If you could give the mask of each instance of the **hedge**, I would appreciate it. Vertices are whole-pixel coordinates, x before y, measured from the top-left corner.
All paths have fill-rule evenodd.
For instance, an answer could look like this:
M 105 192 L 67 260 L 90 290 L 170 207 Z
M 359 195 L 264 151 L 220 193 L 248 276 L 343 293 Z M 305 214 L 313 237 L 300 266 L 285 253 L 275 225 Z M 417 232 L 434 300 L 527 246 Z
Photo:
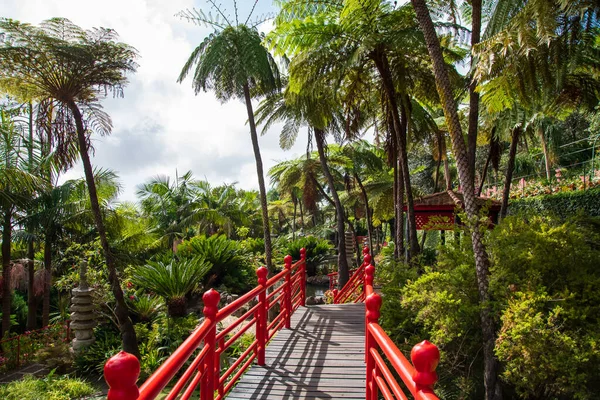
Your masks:
M 583 191 L 579 191 L 563 192 L 513 200 L 509 202 L 508 213 L 512 215 L 533 214 L 550 215 L 565 219 L 576 214 L 581 213 L 590 216 L 600 216 L 600 188 L 596 188 Z

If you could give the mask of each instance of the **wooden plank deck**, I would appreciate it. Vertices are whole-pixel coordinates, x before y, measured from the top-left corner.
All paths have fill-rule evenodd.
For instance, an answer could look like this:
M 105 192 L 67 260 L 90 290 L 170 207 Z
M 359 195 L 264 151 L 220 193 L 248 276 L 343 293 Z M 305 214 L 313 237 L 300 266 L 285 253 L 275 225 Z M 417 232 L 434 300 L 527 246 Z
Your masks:
M 365 327 L 364 321 L 365 313 L 364 304 L 344 304 L 301 307 L 292 315 L 291 330 L 283 329 L 275 335 L 266 348 L 266 366 L 262 367 L 254 365 L 245 373 L 226 398 L 231 400 L 250 399 L 365 399 L 364 331 Z

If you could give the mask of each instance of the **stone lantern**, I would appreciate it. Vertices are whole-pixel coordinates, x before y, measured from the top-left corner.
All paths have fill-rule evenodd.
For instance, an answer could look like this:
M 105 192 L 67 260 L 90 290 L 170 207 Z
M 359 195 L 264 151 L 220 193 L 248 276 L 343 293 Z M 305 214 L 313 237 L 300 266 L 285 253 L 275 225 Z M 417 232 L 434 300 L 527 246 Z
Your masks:
M 93 303 L 92 295 L 95 290 L 88 286 L 87 277 L 87 262 L 83 261 L 80 268 L 80 282 L 79 287 L 72 290 L 72 296 L 70 309 L 71 311 L 71 322 L 70 326 L 73 332 L 75 337 L 72 342 L 73 350 L 77 353 L 94 343 L 95 339 L 93 330 L 96 325 L 96 316 L 94 311 L 95 307 Z

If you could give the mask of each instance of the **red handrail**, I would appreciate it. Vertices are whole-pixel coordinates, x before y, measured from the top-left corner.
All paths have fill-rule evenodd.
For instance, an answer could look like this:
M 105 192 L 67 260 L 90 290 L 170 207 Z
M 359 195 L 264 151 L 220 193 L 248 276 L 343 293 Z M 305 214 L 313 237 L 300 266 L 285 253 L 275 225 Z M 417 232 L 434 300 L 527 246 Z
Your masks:
M 341 290 L 333 289 L 334 295 L 333 299 L 334 304 L 339 304 L 349 302 L 351 301 L 355 303 L 364 301 L 364 291 L 363 289 L 365 276 L 364 271 L 365 267 L 371 263 L 370 249 L 366 245 L 363 249 L 363 263 L 356 269 L 352 273 L 350 278 Z
M 258 286 L 228 305 L 219 310 L 220 294 L 212 288 L 203 295 L 205 320 L 184 342 L 144 383 L 138 390 L 136 383 L 139 373 L 139 362 L 135 357 L 122 352 L 106 362 L 105 369 L 105 378 L 109 386 L 108 400 L 148 400 L 155 399 L 181 370 L 188 361 L 192 360 L 168 393 L 165 399 L 172 400 L 177 398 L 188 399 L 199 389 L 201 400 L 222 399 L 248 367 L 256 360 L 258 365 L 265 365 L 265 349 L 267 341 L 283 326 L 289 329 L 293 312 L 299 307 L 305 305 L 306 293 L 305 289 L 306 249 L 300 249 L 301 259 L 293 265 L 291 256 L 285 256 L 285 270 L 267 280 L 268 270 L 263 266 L 257 270 Z M 256 338 L 228 369 L 221 373 L 221 356 L 233 343 L 255 325 Z M 217 324 L 253 300 L 258 298 L 258 303 L 245 312 L 238 320 L 217 334 Z M 278 304 L 280 308 L 279 313 L 268 325 L 267 320 L 268 310 Z M 137 366 L 132 367 L 132 356 Z M 267 290 L 273 289 L 267 296 Z
M 437 375 L 435 371 L 439 361 L 440 355 L 438 348 L 426 340 L 414 346 L 411 352 L 412 365 L 388 336 L 378 323 L 382 301 L 381 296 L 374 292 L 373 284 L 375 269 L 373 265 L 369 264 L 365 267 L 363 299 L 366 305 L 365 353 L 367 373 L 366 378 L 366 400 L 378 400 L 380 393 L 385 400 L 396 399 L 408 399 L 392 372 L 388 367 L 388 363 L 400 378 L 412 396 L 417 400 L 439 400 L 432 388 L 437 380 Z

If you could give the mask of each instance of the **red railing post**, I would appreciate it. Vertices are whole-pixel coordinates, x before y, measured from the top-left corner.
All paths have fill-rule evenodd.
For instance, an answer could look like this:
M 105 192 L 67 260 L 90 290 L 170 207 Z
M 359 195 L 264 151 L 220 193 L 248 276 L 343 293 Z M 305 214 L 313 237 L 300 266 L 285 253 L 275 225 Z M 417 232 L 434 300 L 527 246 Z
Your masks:
M 300 252 L 300 256 L 301 262 L 299 266 L 300 280 L 301 301 L 300 305 L 305 307 L 306 295 L 306 249 L 301 247 Z
M 283 298 L 284 308 L 285 328 L 290 329 L 291 327 L 291 316 L 292 312 L 291 297 L 292 293 L 291 280 L 292 269 L 291 271 L 292 259 L 291 255 L 286 255 L 284 259 L 285 269 L 288 273 L 285 275 L 284 299 Z
M 136 382 L 139 376 L 140 370 L 140 365 L 139 361 L 134 355 L 121 351 L 107 361 L 104 367 L 104 376 L 109 388 L 107 400 L 136 400 L 139 395 L 139 391 Z
M 415 371 L 412 377 L 417 386 L 417 390 L 424 393 L 434 393 L 432 386 L 436 383 L 438 378 L 435 369 L 436 369 L 440 359 L 439 349 L 433 344 L 426 340 L 425 340 L 413 347 L 411 351 L 411 360 L 414 367 Z
M 262 287 L 262 289 L 258 296 L 258 301 L 259 305 L 257 311 L 256 333 L 257 345 L 257 364 L 263 366 L 265 365 L 265 351 L 267 338 L 268 334 L 267 329 L 267 325 L 268 303 L 266 299 L 266 289 L 268 269 L 263 266 L 257 269 L 258 284 Z
M 204 317 L 212 323 L 205 337 L 205 343 L 209 349 L 203 363 L 204 373 L 201 383 L 200 393 L 201 395 L 201 400 L 210 400 L 214 399 L 214 391 L 218 389 L 219 383 L 219 375 L 220 371 L 216 368 L 215 352 L 216 342 L 216 315 L 218 311 L 218 304 L 220 300 L 220 294 L 212 288 L 204 293 L 203 298 L 204 306 L 203 311 Z
M 377 348 L 377 343 L 370 333 L 368 328 L 371 323 L 377 324 L 380 316 L 380 309 L 382 302 L 381 296 L 376 293 L 371 293 L 365 300 L 366 305 L 365 328 L 365 340 L 366 374 L 366 400 L 378 400 L 378 386 L 376 380 L 378 373 L 378 371 L 375 360 L 370 353 L 371 349 Z

